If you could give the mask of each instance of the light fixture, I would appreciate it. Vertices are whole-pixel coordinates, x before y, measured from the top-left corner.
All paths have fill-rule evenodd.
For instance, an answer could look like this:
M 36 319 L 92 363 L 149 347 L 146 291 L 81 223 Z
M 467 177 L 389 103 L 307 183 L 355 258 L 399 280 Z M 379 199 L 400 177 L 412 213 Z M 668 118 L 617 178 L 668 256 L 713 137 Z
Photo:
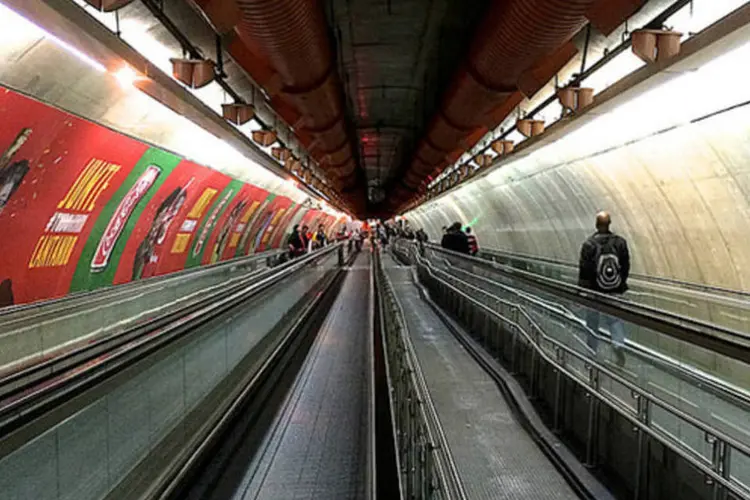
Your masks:
M 117 80 L 121 87 L 127 89 L 133 86 L 135 82 L 142 78 L 134 69 L 127 65 L 112 73 L 112 74 L 116 80 Z
M 101 64 L 68 43 L 58 38 L 20 14 L 0 3 L 0 20 L 4 17 L 10 18 L 2 22 L 4 33 L 6 35 L 13 33 L 25 33 L 28 35 L 29 28 L 32 27 L 38 30 L 39 34 L 76 57 L 77 58 L 99 72 L 106 72 L 106 68 Z

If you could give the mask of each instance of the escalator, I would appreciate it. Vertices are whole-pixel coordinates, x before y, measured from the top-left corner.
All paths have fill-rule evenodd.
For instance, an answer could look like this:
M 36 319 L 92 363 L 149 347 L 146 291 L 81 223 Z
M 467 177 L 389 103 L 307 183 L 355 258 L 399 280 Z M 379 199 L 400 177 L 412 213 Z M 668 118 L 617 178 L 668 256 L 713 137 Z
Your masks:
M 278 407 L 268 407 L 266 412 L 271 414 L 267 432 L 260 439 L 258 428 L 245 429 L 245 437 L 234 445 L 229 457 L 223 460 L 215 460 L 187 494 L 187 498 L 232 499 L 322 498 L 372 498 L 372 436 L 373 432 L 371 390 L 372 303 L 369 258 L 368 253 L 359 255 L 348 270 L 342 286 L 288 390 Z M 214 481 L 208 484 L 206 476 L 212 476 Z M 235 427 L 230 433 L 244 432 Z
M 680 492 L 687 497 L 750 498 L 750 431 L 747 427 L 748 401 L 746 350 L 736 332 L 663 312 L 654 316 L 654 309 L 584 294 L 559 282 L 540 279 L 479 259 L 463 256 L 430 246 L 420 253 L 416 247 L 402 242 L 396 245 L 396 255 L 415 265 L 420 281 L 429 291 L 429 296 L 470 333 L 476 346 L 488 356 L 489 364 L 504 365 L 534 401 L 537 409 L 557 435 L 619 495 L 661 498 Z M 596 306 L 598 314 L 612 314 L 625 323 L 628 334 L 623 365 L 615 361 L 606 327 L 592 332 L 585 322 L 586 312 Z
M 167 314 L 131 322 L 127 328 L 92 337 L 93 341 L 76 343 L 73 349 L 54 350 L 59 354 L 7 372 L 0 382 L 0 490 L 4 499 L 91 498 L 182 498 L 200 491 L 201 485 L 229 485 L 231 480 L 211 478 L 211 466 L 240 418 L 251 424 L 255 440 L 266 424 L 283 430 L 278 445 L 263 445 L 277 452 L 260 455 L 267 457 L 296 456 L 300 427 L 270 418 L 267 410 L 283 402 L 295 422 L 317 407 L 316 426 L 307 425 L 310 438 L 326 437 L 325 445 L 339 446 L 331 456 L 340 458 L 345 451 L 351 454 L 347 478 L 334 485 L 321 473 L 317 475 L 319 487 L 348 488 L 364 498 L 369 488 L 371 396 L 367 359 L 369 276 L 367 256 L 362 254 L 352 268 L 345 265 L 342 246 L 333 246 L 284 265 L 238 273 L 234 279 L 218 278 L 222 285 L 200 299 L 167 307 Z M 283 473 L 283 462 L 271 460 L 257 490 L 273 497 L 271 478 Z M 84 308 L 98 300 L 95 293 L 86 300 L 48 304 L 54 308 Z M 311 470 L 332 471 L 330 467 L 315 466 L 312 450 L 306 460 Z M 332 434 L 346 428 L 364 441 Z M 351 306 L 365 313 L 351 318 L 343 311 Z M 42 314 L 42 309 L 30 309 L 18 317 Z M 229 446 L 241 452 L 233 454 L 235 467 L 244 447 Z M 295 383 L 296 367 L 304 381 Z M 348 293 L 338 294 L 343 285 Z
M 389 254 L 382 257 L 384 270 L 401 305 L 418 360 L 466 494 L 466 498 L 478 499 L 487 498 L 547 498 L 552 499 L 597 498 L 613 498 L 578 462 L 574 456 L 559 457 L 560 450 L 551 451 L 538 444 L 551 439 L 550 447 L 560 447 L 558 440 L 545 435 L 542 424 L 535 426 L 526 420 L 526 414 L 514 405 L 519 404 L 501 390 L 496 382 L 453 334 L 444 320 L 421 295 L 412 277 L 412 269 L 398 265 Z

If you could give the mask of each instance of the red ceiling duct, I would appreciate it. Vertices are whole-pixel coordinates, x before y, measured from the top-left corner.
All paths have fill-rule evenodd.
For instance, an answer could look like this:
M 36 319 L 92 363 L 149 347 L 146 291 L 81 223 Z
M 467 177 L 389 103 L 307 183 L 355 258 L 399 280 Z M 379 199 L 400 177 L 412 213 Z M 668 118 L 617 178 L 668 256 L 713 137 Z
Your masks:
M 326 22 L 319 2 L 308 0 L 237 0 L 242 16 L 238 27 L 241 35 L 251 48 L 261 53 L 282 79 L 282 92 L 289 97 L 303 118 L 303 127 L 314 135 L 317 148 L 325 152 L 339 150 L 346 141 L 346 148 L 352 148 L 346 137 L 342 102 L 338 80 L 334 70 L 332 54 L 326 30 Z
M 462 146 L 462 139 L 470 134 L 476 127 L 495 126 L 502 118 L 491 112 L 513 96 L 518 86 L 518 81 L 523 72 L 553 53 L 581 29 L 586 22 L 585 14 L 595 0 L 509 0 L 502 2 L 494 2 L 479 28 L 471 46 L 467 60 L 454 78 L 445 95 L 442 106 L 429 128 L 416 153 L 416 157 L 409 170 L 423 171 L 420 162 L 435 165 L 445 158 L 446 152 L 452 152 Z M 400 195 L 396 205 L 401 206 L 407 195 Z M 441 171 L 444 165 L 439 165 L 433 172 Z
M 323 160 L 326 164 L 327 168 L 329 165 L 330 167 L 339 166 L 343 163 L 349 161 L 353 162 L 350 148 L 348 142 L 347 143 L 341 144 L 339 149 L 325 154 Z
M 417 155 L 423 162 L 433 166 L 443 161 L 447 151 L 442 151 L 429 141 L 429 136 L 427 139 L 422 141 L 417 151 Z
M 441 112 L 437 112 L 431 124 L 429 139 L 434 145 L 451 144 L 456 144 L 465 136 L 471 132 L 471 129 L 462 128 L 451 123 Z

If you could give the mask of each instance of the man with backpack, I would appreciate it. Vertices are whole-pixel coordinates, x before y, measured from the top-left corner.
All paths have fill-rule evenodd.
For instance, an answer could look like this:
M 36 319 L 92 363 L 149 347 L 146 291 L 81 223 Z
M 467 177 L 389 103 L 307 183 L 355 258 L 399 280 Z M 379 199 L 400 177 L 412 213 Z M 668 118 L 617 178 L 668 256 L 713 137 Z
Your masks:
M 621 295 L 628 289 L 627 284 L 630 268 L 630 258 L 626 240 L 610 231 L 611 219 L 607 212 L 599 212 L 596 217 L 596 227 L 597 231 L 584 242 L 581 248 L 579 270 L 579 286 L 587 289 L 606 294 Z M 625 339 L 624 323 L 617 318 L 607 315 L 601 315 L 597 310 L 587 309 L 586 318 L 587 326 L 594 332 L 598 332 L 601 316 L 609 328 L 613 347 L 617 357 L 618 364 L 623 365 L 625 360 L 623 350 Z M 595 339 L 591 339 L 590 346 L 595 349 Z

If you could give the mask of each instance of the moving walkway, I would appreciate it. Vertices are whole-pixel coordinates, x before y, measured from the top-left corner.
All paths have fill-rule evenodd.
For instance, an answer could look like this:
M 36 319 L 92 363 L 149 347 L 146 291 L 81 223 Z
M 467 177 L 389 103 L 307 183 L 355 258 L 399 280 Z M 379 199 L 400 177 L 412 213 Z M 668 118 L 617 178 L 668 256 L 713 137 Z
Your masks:
M 552 428 L 560 433 L 587 465 L 603 470 L 610 478 L 609 485 L 643 497 L 659 487 L 664 496 L 687 484 L 696 498 L 715 494 L 747 498 L 750 476 L 746 360 L 747 353 L 742 333 L 664 312 L 653 318 L 653 308 L 592 295 L 563 283 L 429 246 L 421 254 L 416 246 L 402 242 L 396 244 L 396 254 L 417 265 L 420 281 L 429 289 L 431 297 L 471 331 L 484 350 L 518 376 Z M 586 328 L 585 309 L 596 307 L 600 314 L 615 314 L 625 322 L 629 334 L 624 367 L 614 363 L 606 330 L 594 332 Z M 647 479 L 656 475 L 670 479 L 658 482 Z M 718 344 L 720 351 L 709 349 Z

